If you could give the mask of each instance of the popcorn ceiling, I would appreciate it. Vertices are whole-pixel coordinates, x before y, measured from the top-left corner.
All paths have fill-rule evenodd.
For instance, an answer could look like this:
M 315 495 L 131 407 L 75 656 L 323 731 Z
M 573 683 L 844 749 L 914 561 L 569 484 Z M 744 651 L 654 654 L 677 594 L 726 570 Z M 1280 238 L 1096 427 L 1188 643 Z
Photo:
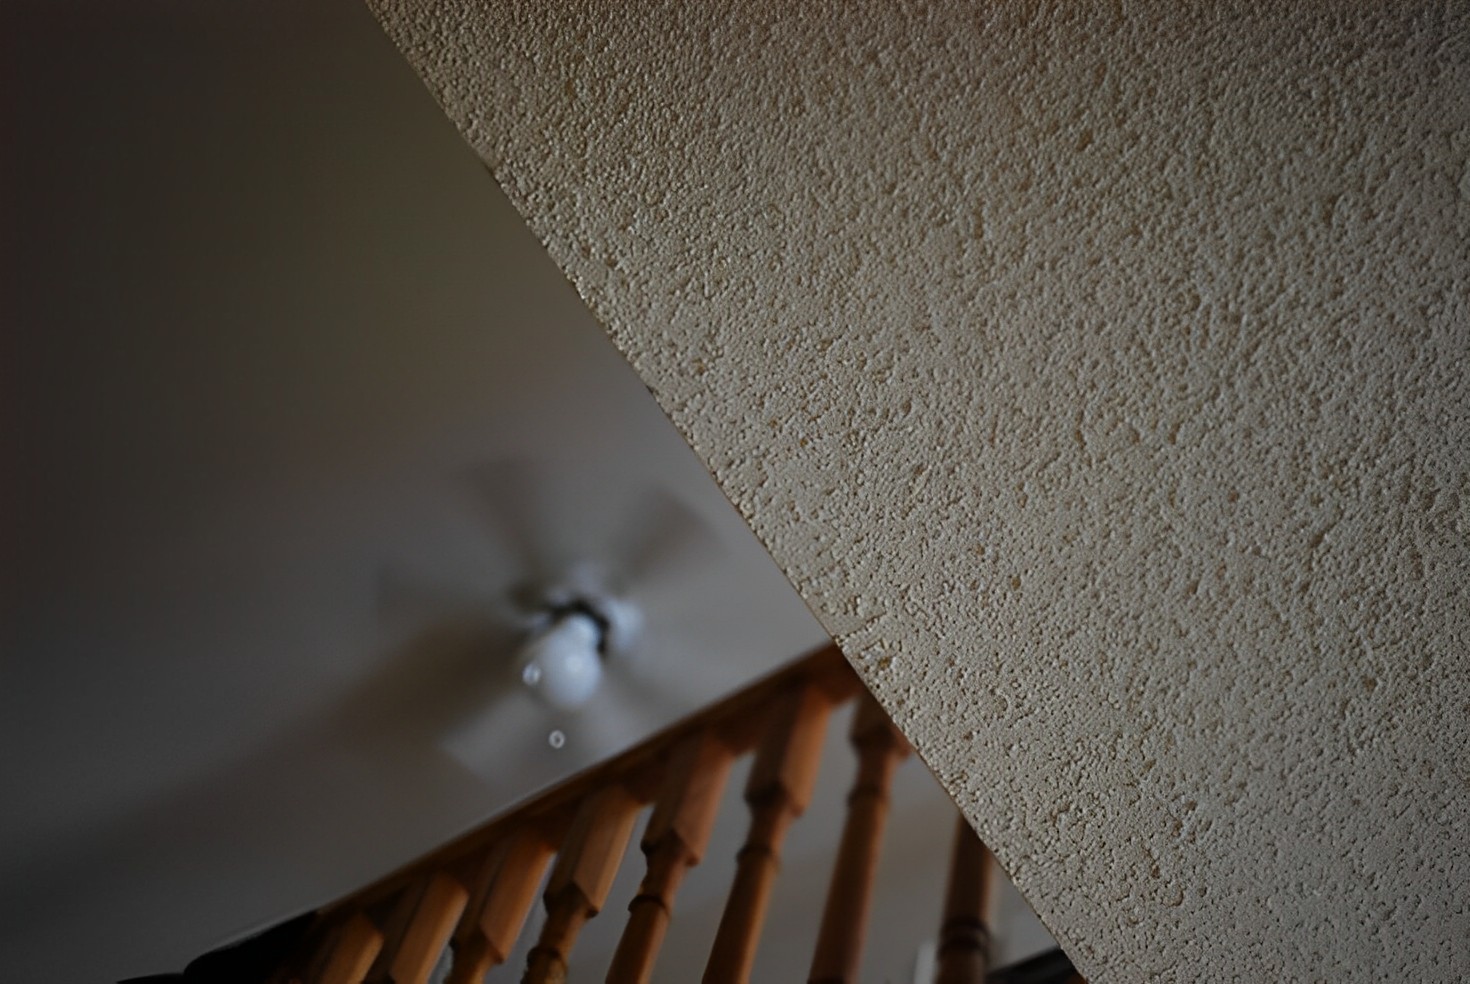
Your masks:
M 1255 5 L 903 4 L 426 4 L 373 0 L 378 16 L 752 526 L 1091 981 L 1470 979 L 1470 605 L 1470 400 L 1470 6 L 1428 3 Z

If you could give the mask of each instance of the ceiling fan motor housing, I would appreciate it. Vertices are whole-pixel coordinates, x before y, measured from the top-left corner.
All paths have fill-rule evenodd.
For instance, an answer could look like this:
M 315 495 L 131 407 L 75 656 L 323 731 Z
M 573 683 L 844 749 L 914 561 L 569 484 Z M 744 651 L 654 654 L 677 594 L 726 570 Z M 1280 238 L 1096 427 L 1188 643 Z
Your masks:
M 583 615 L 596 624 L 599 630 L 598 651 L 603 658 L 616 658 L 628 655 L 633 651 L 643 624 L 642 614 L 636 605 L 618 596 L 606 587 L 589 565 L 578 565 L 567 577 L 545 591 L 532 631 L 539 632 L 569 615 Z
M 641 613 L 635 605 L 588 584 L 585 577 L 547 590 L 532 621 L 531 630 L 518 661 L 522 681 L 549 704 L 563 710 L 574 710 L 589 701 L 599 688 L 608 660 L 621 658 L 632 652 L 642 623 Z

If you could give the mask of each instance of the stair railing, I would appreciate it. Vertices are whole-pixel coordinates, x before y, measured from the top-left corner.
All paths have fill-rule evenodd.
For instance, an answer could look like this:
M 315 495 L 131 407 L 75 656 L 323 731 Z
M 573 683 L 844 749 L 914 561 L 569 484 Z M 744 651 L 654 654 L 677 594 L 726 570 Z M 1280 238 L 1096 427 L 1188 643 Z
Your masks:
M 688 869 L 702 860 L 731 766 L 746 753 L 755 756 L 743 794 L 751 819 L 703 979 L 708 984 L 744 984 L 750 977 L 788 828 L 804 812 L 813 791 L 830 712 L 852 700 L 860 701 L 849 735 L 859 763 L 811 965 L 812 984 L 851 984 L 857 976 L 893 772 L 909 751 L 907 743 L 834 646 L 824 647 L 609 760 L 604 761 L 358 892 L 323 908 L 296 954 L 274 975 L 273 984 L 425 984 L 448 946 L 452 954 L 448 984 L 476 984 L 511 955 L 542 885 L 546 919 L 527 960 L 523 981 L 535 984 L 565 981 L 579 931 L 603 909 L 639 816 L 652 807 L 640 844 L 646 869 L 606 976 L 609 982 L 648 982 L 672 919 L 675 896 Z M 987 977 L 992 858 L 961 819 L 941 930 L 937 979 L 944 984 L 981 984 Z

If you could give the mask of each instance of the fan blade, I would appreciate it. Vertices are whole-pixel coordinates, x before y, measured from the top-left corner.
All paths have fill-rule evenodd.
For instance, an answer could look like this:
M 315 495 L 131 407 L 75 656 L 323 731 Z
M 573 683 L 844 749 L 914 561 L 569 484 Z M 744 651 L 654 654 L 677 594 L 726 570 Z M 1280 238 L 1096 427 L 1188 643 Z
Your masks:
M 627 588 L 635 592 L 658 582 L 682 578 L 718 560 L 724 552 L 724 545 L 699 515 L 677 497 L 662 489 L 653 488 L 641 493 L 612 541 L 615 568 Z
M 440 744 L 458 763 L 494 787 L 527 797 L 603 761 L 629 744 L 600 694 L 588 706 L 573 712 L 558 712 L 535 698 L 528 690 L 507 694 L 503 700 L 445 738 Z
M 447 623 L 460 624 L 476 621 L 505 625 L 508 630 L 518 628 L 524 616 L 511 604 L 502 585 L 483 584 L 470 587 L 463 584 L 397 571 L 379 573 L 376 584 L 375 605 L 381 625 L 393 636 L 401 629 L 421 630 L 424 626 Z
M 600 691 L 594 701 L 602 715 L 611 719 L 619 739 L 626 744 L 643 739 L 696 712 L 707 703 L 689 689 L 671 684 L 657 674 L 640 672 L 625 665 L 609 665 Z
M 491 783 L 502 786 L 510 784 L 524 774 L 540 771 L 542 762 L 550 758 L 553 751 L 546 738 L 552 728 L 548 723 L 550 715 L 527 690 L 512 682 L 491 702 L 460 722 L 440 738 L 439 745 L 463 766 Z
M 554 567 L 564 559 L 555 555 L 557 532 L 553 507 L 549 497 L 558 485 L 545 467 L 525 458 L 509 458 L 474 467 L 467 472 L 466 479 L 482 506 L 481 513 L 492 533 L 512 555 L 519 577 L 529 581 L 543 581 L 557 572 Z
M 630 715 L 610 693 L 600 691 L 595 698 L 575 715 L 568 718 L 561 727 L 565 740 L 564 751 L 575 761 L 593 764 L 621 753 L 647 736 L 639 725 L 641 721 L 634 715 Z
M 474 617 L 441 622 L 398 646 L 347 695 L 334 714 L 338 728 L 367 740 L 434 742 L 462 722 L 498 700 L 514 683 L 509 666 L 519 634 L 501 620 Z

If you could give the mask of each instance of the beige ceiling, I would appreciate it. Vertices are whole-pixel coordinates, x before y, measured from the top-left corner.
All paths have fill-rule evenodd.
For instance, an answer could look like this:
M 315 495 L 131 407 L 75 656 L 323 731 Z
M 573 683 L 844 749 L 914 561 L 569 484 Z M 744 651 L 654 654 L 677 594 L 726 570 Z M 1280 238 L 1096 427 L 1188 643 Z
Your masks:
M 1470 974 L 1467 616 L 1470 402 L 1470 8 L 1453 4 L 1146 5 L 1000 4 L 733 5 L 420 4 L 375 0 L 380 18 L 722 485 L 1091 979 L 1463 979 Z
M 13 234 L 0 291 L 0 880 L 0 979 L 22 983 L 85 984 L 175 970 L 209 948 L 353 890 L 542 788 L 662 728 L 827 638 L 360 3 L 259 0 L 229 5 L 24 1 L 0 9 L 8 75 L 2 234 Z M 537 548 L 570 547 L 615 566 L 618 541 L 653 502 L 682 502 L 697 558 L 657 549 L 624 584 L 647 618 L 636 655 L 580 713 L 554 713 L 520 691 L 507 596 L 529 572 L 473 477 L 510 459 L 547 482 Z

